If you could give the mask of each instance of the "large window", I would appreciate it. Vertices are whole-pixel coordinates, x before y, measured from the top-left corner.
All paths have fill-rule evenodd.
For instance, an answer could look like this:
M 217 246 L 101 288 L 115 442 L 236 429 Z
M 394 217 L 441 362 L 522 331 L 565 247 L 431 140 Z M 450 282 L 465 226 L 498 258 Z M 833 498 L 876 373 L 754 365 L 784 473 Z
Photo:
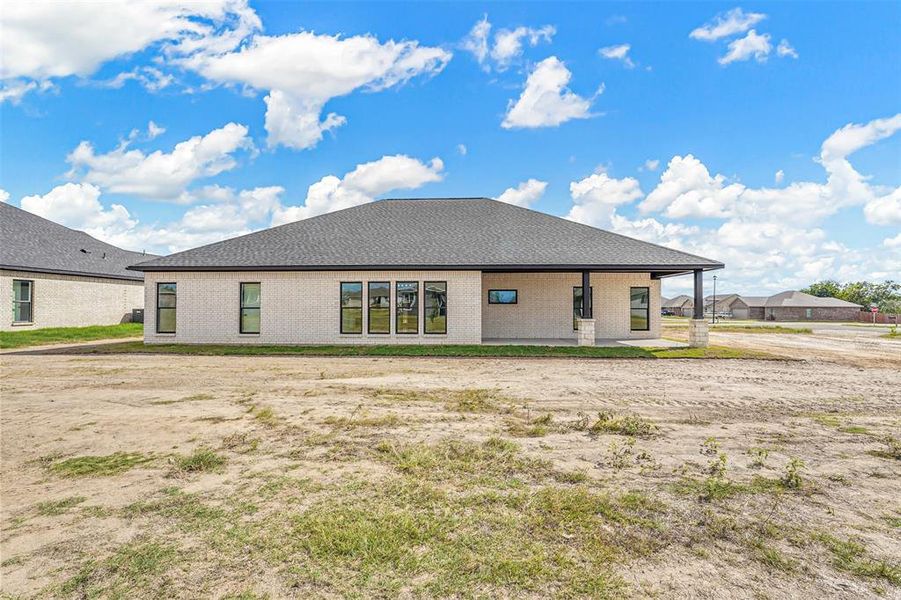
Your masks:
M 368 282 L 368 332 L 371 334 L 390 334 L 390 282 Z
M 447 283 L 435 281 L 424 281 L 425 295 L 424 318 L 424 332 L 427 334 L 447 334 Z
M 396 330 L 398 334 L 414 334 L 418 333 L 418 328 L 419 286 L 418 282 L 396 282 Z
M 29 280 L 13 280 L 13 321 L 16 323 L 31 323 L 33 320 L 33 281 Z
M 578 321 L 582 316 L 582 286 L 573 287 L 573 331 L 578 330 Z M 593 313 L 593 287 L 591 287 L 589 291 L 589 305 L 592 309 Z
M 342 282 L 340 287 L 341 315 L 341 321 L 340 330 L 342 334 L 362 334 L 363 316 L 362 291 L 363 287 L 362 282 Z
M 261 310 L 261 283 L 240 283 L 240 298 L 241 302 L 240 313 L 240 333 L 245 334 L 260 334 Z
M 496 290 L 489 290 L 488 295 L 488 304 L 518 304 L 518 291 L 515 289 L 498 289 Z
M 176 333 L 176 327 L 177 283 L 157 283 L 157 296 L 156 329 L 157 333 Z
M 631 330 L 636 331 L 645 331 L 649 330 L 649 288 L 645 287 L 633 287 L 630 291 L 631 299 L 630 306 L 631 310 L 630 323 Z

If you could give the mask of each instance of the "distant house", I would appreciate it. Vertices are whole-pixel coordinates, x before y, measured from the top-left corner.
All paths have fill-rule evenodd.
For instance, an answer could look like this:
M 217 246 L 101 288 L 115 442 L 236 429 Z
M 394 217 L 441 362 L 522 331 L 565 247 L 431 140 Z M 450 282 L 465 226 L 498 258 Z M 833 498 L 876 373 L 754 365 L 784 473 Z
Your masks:
M 763 307 L 763 319 L 775 321 L 857 321 L 861 309 L 860 305 L 830 297 L 818 297 L 798 291 L 787 291 L 768 297 Z M 759 314 L 759 307 L 755 307 L 754 314 Z
M 0 202 L 0 287 L 7 299 L 0 310 L 0 331 L 55 327 L 101 325 L 114 324 L 130 320 L 132 308 L 142 308 L 144 303 L 143 273 L 127 270 L 126 266 L 154 257 L 142 253 L 126 251 L 8 204 Z
M 379 201 L 310 218 L 131 266 L 147 276 L 145 343 L 304 344 L 472 344 L 502 340 L 546 341 L 594 345 L 596 340 L 660 338 L 660 284 L 663 277 L 693 274 L 696 294 L 702 298 L 703 272 L 723 268 L 722 263 L 622 236 L 560 218 L 489 199 L 414 199 Z M 695 344 L 706 344 L 705 330 L 699 326 Z
M 692 317 L 694 303 L 691 297 L 687 295 L 680 295 L 671 299 L 667 299 L 662 302 L 662 311 L 664 315 L 669 315 L 683 317 Z
M 716 302 L 715 312 L 717 316 L 722 316 L 737 319 L 749 319 L 749 313 L 748 306 L 738 294 L 731 293 L 729 294 L 717 294 L 715 298 Z M 712 314 L 714 311 L 714 295 L 705 297 L 705 314 Z

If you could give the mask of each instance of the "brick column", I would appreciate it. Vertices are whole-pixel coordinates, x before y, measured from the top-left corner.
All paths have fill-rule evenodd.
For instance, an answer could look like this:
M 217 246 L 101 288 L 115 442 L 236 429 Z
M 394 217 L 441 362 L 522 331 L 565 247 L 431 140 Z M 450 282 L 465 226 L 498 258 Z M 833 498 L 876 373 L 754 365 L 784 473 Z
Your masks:
M 579 346 L 595 346 L 595 319 L 578 319 L 578 325 L 577 342 Z
M 691 319 L 689 322 L 689 346 L 694 347 L 708 347 L 708 333 L 709 329 L 706 319 Z

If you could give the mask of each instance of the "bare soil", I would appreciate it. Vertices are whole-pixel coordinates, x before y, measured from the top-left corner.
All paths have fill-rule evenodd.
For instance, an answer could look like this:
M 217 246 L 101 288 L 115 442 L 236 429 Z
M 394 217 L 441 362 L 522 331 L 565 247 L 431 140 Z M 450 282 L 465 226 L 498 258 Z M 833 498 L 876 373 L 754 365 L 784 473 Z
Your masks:
M 794 361 L 714 360 L 431 359 L 251 357 L 6 355 L 2 356 L 0 592 L 13 597 L 107 596 L 148 597 L 289 597 L 478 595 L 512 597 L 635 595 L 674 598 L 900 597 L 901 515 L 901 463 L 886 440 L 901 437 L 901 348 L 805 335 L 713 334 L 713 343 L 752 347 L 808 360 Z M 609 587 L 580 586 L 555 554 L 497 571 L 499 557 L 475 555 L 466 574 L 435 573 L 421 566 L 435 549 L 429 539 L 381 538 L 376 530 L 361 544 L 331 545 L 342 520 L 323 533 L 303 519 L 323 499 L 338 507 L 355 503 L 372 486 L 413 485 L 414 467 L 384 458 L 385 446 L 483 443 L 493 437 L 515 441 L 519 457 L 547 461 L 554 480 L 511 469 L 500 483 L 466 470 L 434 484 L 455 502 L 475 490 L 503 496 L 535 489 L 617 495 L 633 492 L 654 505 L 651 526 L 616 520 L 609 522 Z M 116 454 L 133 452 L 150 459 L 114 475 L 67 476 L 65 459 Z M 591 430 L 599 412 L 651 425 L 651 432 Z M 185 471 L 178 459 L 204 447 L 225 460 L 225 467 Z M 549 549 L 582 539 L 562 524 L 540 534 Z M 406 516 L 407 505 L 389 498 L 376 505 Z M 787 467 L 795 458 L 801 484 L 787 483 Z M 288 522 L 301 544 L 278 529 Z M 379 545 L 398 549 L 398 556 L 379 554 Z M 171 498 L 190 498 L 194 504 L 169 505 Z M 531 529 L 516 530 L 527 542 Z

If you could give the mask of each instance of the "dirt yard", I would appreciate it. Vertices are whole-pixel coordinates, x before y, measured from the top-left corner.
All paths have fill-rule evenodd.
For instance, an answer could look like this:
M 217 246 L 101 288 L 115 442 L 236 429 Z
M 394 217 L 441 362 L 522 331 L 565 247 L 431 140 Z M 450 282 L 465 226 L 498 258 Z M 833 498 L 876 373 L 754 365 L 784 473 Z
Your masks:
M 872 349 L 846 342 L 844 350 L 830 350 L 832 341 L 805 361 L 707 360 L 437 359 L 252 357 L 9 355 L 2 356 L 2 528 L 0 572 L 4 597 L 517 597 L 808 598 L 901 597 L 901 345 L 879 347 L 879 360 L 866 360 Z M 714 343 L 742 343 L 801 358 L 806 336 L 718 334 Z

